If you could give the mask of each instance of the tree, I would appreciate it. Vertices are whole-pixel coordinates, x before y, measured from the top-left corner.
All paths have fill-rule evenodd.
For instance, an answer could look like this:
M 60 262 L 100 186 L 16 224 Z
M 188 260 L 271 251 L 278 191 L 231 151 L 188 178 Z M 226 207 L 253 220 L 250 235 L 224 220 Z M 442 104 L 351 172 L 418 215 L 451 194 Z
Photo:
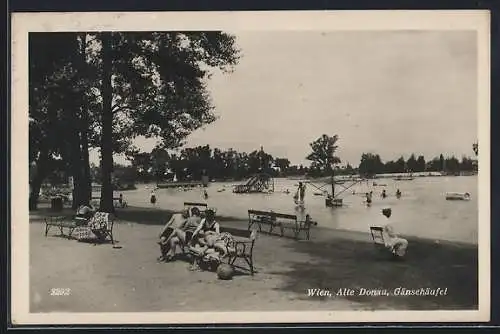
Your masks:
M 454 174 L 460 171 L 460 163 L 458 159 L 456 157 L 452 156 L 452 157 L 446 159 L 445 162 L 445 171 Z
M 424 172 L 426 169 L 426 163 L 425 159 L 423 155 L 420 155 L 417 160 L 415 168 L 416 167 L 415 171 L 418 172 Z
M 358 168 L 360 175 L 370 178 L 375 176 L 375 175 L 383 172 L 384 166 L 378 154 L 368 153 L 363 153 L 361 159 L 360 163 Z
M 80 142 L 79 103 L 82 99 L 82 83 L 79 79 L 82 73 L 79 66 L 82 60 L 77 35 L 69 33 L 32 33 L 29 37 L 29 89 L 29 111 L 30 163 L 36 164 L 36 170 L 31 180 L 30 209 L 36 209 L 41 184 L 51 170 L 68 171 L 75 175 L 74 183 L 79 185 L 81 181 L 80 174 L 75 172 L 83 165 L 74 163 L 81 154 Z M 78 200 L 82 195 L 78 192 L 74 192 L 73 198 Z M 62 158 L 62 163 L 55 162 Z
M 164 179 L 167 172 L 168 166 L 170 160 L 170 156 L 166 150 L 156 147 L 150 152 L 150 165 L 148 169 L 150 168 L 158 183 Z
M 273 162 L 274 158 L 269 154 L 264 151 L 262 146 L 260 150 L 256 150 L 248 154 L 248 160 L 249 174 L 253 174 L 261 172 L 267 173 L 271 173 L 271 166 Z
M 462 171 L 473 171 L 474 169 L 474 163 L 472 159 L 468 158 L 465 155 L 464 157 L 463 155 L 462 160 L 459 165 L 459 169 Z
M 341 162 L 340 158 L 334 155 L 338 147 L 336 144 L 338 140 L 338 135 L 330 136 L 324 134 L 309 145 L 313 151 L 305 159 L 312 161 L 311 168 L 320 170 L 325 174 L 332 174 L 333 169 L 335 165 Z
M 417 170 L 417 161 L 414 154 L 412 153 L 410 157 L 408 159 L 406 163 L 406 168 L 405 172 L 413 172 Z
M 161 148 L 175 148 L 180 146 L 187 135 L 203 125 L 215 121 L 212 104 L 207 90 L 205 81 L 210 75 L 209 69 L 218 68 L 227 72 L 237 63 L 239 56 L 234 37 L 224 33 L 214 31 L 208 32 L 104 32 L 96 34 L 101 48 L 100 53 L 102 112 L 102 129 L 101 148 L 102 172 L 101 210 L 113 211 L 113 196 L 110 176 L 113 169 L 114 124 L 122 122 L 130 137 L 141 135 L 160 139 Z
M 275 158 L 274 162 L 275 166 L 279 168 L 280 173 L 285 174 L 290 166 L 290 161 L 286 158 Z

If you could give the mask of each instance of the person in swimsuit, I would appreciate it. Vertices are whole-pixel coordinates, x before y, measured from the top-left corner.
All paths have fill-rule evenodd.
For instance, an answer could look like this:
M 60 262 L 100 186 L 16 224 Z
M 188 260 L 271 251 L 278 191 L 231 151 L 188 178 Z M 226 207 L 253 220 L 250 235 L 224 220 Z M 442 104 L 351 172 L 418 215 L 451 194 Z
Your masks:
M 372 202 L 372 194 L 370 193 L 366 193 L 366 202 L 368 206 L 370 206 Z
M 402 193 L 401 192 L 399 189 L 397 189 L 396 194 L 396 196 L 398 199 L 401 198 Z
M 231 237 L 225 233 L 220 234 L 220 225 L 215 219 L 215 215 L 214 211 L 210 209 L 206 211 L 206 218 L 201 221 L 201 222 L 194 232 L 190 242 L 191 246 L 199 253 L 205 255 L 212 254 L 216 257 L 220 258 L 225 256 L 230 249 L 227 248 L 227 238 Z M 192 269 L 200 268 L 195 258 Z
M 172 247 L 175 252 L 175 245 L 172 240 L 177 236 L 185 225 L 187 221 L 188 215 L 188 211 L 186 210 L 181 213 L 173 214 L 169 221 L 164 226 L 159 234 L 159 239 L 158 244 L 160 245 L 161 255 L 158 261 L 165 261 L 173 258 Z
M 154 189 L 151 193 L 150 201 L 153 206 L 155 205 L 156 201 L 156 195 L 154 191 Z
M 209 208 L 205 213 L 206 217 L 203 219 L 193 233 L 192 242 L 197 242 L 205 246 L 207 236 L 213 234 L 220 234 L 220 227 L 219 223 L 215 219 L 215 212 Z
M 306 186 L 301 182 L 299 182 L 298 191 L 299 189 L 299 198 L 300 202 L 304 202 Z

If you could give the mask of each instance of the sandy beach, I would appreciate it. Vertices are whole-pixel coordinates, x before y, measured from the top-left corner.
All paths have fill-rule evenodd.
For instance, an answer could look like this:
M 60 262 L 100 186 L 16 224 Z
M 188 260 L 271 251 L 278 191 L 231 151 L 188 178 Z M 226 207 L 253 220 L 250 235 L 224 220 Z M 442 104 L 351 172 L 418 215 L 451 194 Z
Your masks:
M 53 228 L 45 238 L 43 218 L 53 214 L 47 208 L 30 213 L 30 312 L 127 312 L 182 311 L 358 310 L 383 310 L 387 309 L 412 310 L 470 310 L 477 309 L 477 247 L 473 245 L 409 238 L 410 246 L 405 261 L 394 261 L 376 251 L 369 234 L 316 227 L 312 229 L 310 241 L 297 241 L 291 238 L 259 233 L 254 250 L 255 276 L 241 273 L 229 281 L 218 280 L 215 273 L 190 271 L 188 262 L 181 259 L 170 263 L 158 263 L 159 249 L 156 243 L 158 231 L 171 214 L 168 210 L 149 208 L 129 207 L 118 212 L 114 230 L 118 248 L 113 248 L 111 244 L 92 245 L 56 236 L 59 232 Z M 398 287 L 407 289 L 432 288 L 446 289 L 446 294 L 439 296 L 360 296 L 360 290 L 382 289 L 393 291 Z M 222 226 L 246 228 L 247 222 L 228 217 L 219 217 Z M 331 296 L 308 296 L 308 289 L 323 289 L 329 291 Z M 51 289 L 67 289 L 67 296 L 51 296 Z M 352 289 L 357 292 L 353 296 L 338 295 L 339 290 Z M 63 214 L 72 215 L 67 209 Z

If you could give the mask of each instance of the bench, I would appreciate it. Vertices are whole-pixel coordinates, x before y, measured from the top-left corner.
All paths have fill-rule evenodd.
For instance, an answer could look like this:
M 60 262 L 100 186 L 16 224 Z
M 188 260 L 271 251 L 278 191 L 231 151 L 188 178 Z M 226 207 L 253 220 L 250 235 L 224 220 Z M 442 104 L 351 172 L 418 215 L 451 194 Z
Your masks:
M 267 233 L 271 234 L 276 226 L 280 228 L 280 236 L 283 237 L 285 229 L 292 229 L 294 236 L 294 238 L 298 240 L 301 232 L 304 231 L 307 240 L 310 240 L 310 228 L 313 223 L 312 221 L 299 221 L 296 215 L 278 213 L 271 211 L 248 210 L 249 221 L 248 226 L 248 230 L 250 230 L 254 224 L 257 224 L 259 232 L 262 232 L 262 225 L 269 225 L 269 229 Z
M 55 227 L 60 229 L 60 235 L 64 235 L 64 228 L 68 229 L 67 237 L 72 237 L 72 234 L 75 228 L 87 225 L 88 219 L 78 217 L 74 217 L 72 221 L 68 221 L 68 217 L 64 216 L 53 216 L 44 218 L 45 226 L 45 236 L 46 238 L 51 227 Z
M 227 256 L 222 259 L 211 257 L 210 254 L 206 255 L 200 253 L 196 248 L 189 247 L 186 252 L 196 260 L 203 262 L 209 263 L 214 270 L 219 264 L 224 262 L 236 268 L 248 270 L 252 276 L 254 275 L 253 252 L 256 236 L 256 231 L 244 230 L 220 226 L 220 233 L 227 233 L 231 234 L 232 238 L 226 242 Z M 247 268 L 234 264 L 239 259 L 243 260 L 247 266 Z
M 113 206 L 116 208 L 125 208 L 129 205 L 128 204 L 123 198 L 121 204 L 120 201 L 120 197 L 113 197 Z M 95 207 L 99 207 L 100 205 L 100 197 L 98 196 L 95 196 L 91 197 L 92 206 Z
M 220 227 L 220 231 L 230 233 L 233 237 L 234 241 L 230 241 L 226 247 L 231 248 L 235 251 L 229 253 L 228 262 L 231 266 L 235 266 L 236 259 L 242 259 L 247 265 L 251 275 L 254 275 L 253 254 L 253 250 L 256 238 L 256 231 L 245 230 L 227 227 Z

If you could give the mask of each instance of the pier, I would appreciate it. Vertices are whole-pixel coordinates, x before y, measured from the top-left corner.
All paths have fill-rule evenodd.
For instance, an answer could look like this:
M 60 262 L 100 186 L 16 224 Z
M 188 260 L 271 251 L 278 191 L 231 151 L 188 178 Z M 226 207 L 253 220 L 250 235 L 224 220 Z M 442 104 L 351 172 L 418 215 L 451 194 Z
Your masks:
M 189 181 L 187 182 L 168 182 L 157 184 L 157 187 L 161 189 L 176 188 L 186 188 L 203 187 L 207 185 L 200 181 Z

